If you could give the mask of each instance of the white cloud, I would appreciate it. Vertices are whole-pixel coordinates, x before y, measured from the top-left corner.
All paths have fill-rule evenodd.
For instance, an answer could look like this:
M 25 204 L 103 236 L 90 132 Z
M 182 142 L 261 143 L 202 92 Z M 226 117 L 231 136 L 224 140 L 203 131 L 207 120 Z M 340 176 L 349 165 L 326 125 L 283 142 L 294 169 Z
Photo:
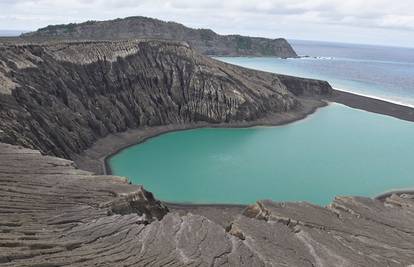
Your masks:
M 272 37 L 283 36 L 291 38 L 307 38 L 328 40 L 330 36 L 338 36 L 337 30 L 341 28 L 343 38 L 350 41 L 373 42 L 389 42 L 393 36 L 398 43 L 414 46 L 414 36 L 410 37 L 414 31 L 414 3 L 410 0 L 398 0 L 391 2 L 387 0 L 265 0 L 257 1 L 233 0 L 92 0 L 0 0 L 0 27 L 10 29 L 34 29 L 51 24 L 74 22 L 79 22 L 93 19 L 98 20 L 137 15 L 142 15 L 177 21 L 193 27 L 211 28 L 220 33 L 237 33 Z M 382 41 L 379 35 L 385 35 Z M 368 32 L 368 36 L 361 35 Z

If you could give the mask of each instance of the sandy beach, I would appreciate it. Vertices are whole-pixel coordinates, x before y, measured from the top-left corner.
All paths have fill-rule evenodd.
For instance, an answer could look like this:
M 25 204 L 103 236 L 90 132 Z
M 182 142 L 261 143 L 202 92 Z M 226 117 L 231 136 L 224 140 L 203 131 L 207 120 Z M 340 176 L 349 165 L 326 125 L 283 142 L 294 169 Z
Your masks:
M 378 99 L 372 98 L 338 90 L 334 90 L 333 96 L 327 100 L 338 103 L 343 104 L 352 108 L 360 109 L 366 111 L 380 114 L 394 117 L 400 119 L 414 122 L 414 108 L 411 107 L 393 103 Z

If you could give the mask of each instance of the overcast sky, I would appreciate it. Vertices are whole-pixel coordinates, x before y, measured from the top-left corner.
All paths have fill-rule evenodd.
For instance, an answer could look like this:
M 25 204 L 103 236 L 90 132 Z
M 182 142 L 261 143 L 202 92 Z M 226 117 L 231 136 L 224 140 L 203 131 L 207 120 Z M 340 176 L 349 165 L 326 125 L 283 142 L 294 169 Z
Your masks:
M 414 0 L 260 0 L 256 1 L 248 0 L 137 0 L 0 0 L 0 30 L 32 30 L 51 24 L 57 24 L 90 20 L 102 20 L 139 15 L 180 22 L 190 27 L 203 28 L 210 28 L 221 34 L 237 33 L 251 36 L 282 37 L 293 39 L 318 40 L 414 47 Z

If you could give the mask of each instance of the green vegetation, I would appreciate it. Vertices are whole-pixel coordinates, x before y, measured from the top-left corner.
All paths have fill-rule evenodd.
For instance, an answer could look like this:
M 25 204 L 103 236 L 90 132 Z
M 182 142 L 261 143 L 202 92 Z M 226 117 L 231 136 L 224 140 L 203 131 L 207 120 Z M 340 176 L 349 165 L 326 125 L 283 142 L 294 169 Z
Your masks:
M 79 25 L 91 25 L 97 22 L 93 20 L 89 20 L 81 24 L 73 23 L 66 24 L 50 25 L 46 27 L 39 29 L 40 32 L 46 32 L 54 34 L 57 34 L 62 32 L 67 33 L 73 32 L 75 28 Z

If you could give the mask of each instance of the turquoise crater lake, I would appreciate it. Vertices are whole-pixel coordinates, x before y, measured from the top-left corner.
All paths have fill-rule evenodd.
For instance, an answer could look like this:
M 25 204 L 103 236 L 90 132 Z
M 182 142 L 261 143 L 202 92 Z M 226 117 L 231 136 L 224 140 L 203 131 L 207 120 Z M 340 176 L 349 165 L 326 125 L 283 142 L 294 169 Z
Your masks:
M 233 128 L 206 128 L 169 133 L 150 139 L 143 143 L 130 147 L 111 157 L 110 166 L 115 175 L 127 176 L 134 184 L 142 184 L 160 199 L 172 202 L 210 203 L 235 203 L 248 204 L 260 199 L 271 199 L 277 201 L 307 201 L 325 206 L 337 195 L 359 195 L 372 197 L 390 189 L 414 188 L 414 123 L 349 108 L 339 104 L 331 104 L 305 119 L 291 124 L 273 127 Z

